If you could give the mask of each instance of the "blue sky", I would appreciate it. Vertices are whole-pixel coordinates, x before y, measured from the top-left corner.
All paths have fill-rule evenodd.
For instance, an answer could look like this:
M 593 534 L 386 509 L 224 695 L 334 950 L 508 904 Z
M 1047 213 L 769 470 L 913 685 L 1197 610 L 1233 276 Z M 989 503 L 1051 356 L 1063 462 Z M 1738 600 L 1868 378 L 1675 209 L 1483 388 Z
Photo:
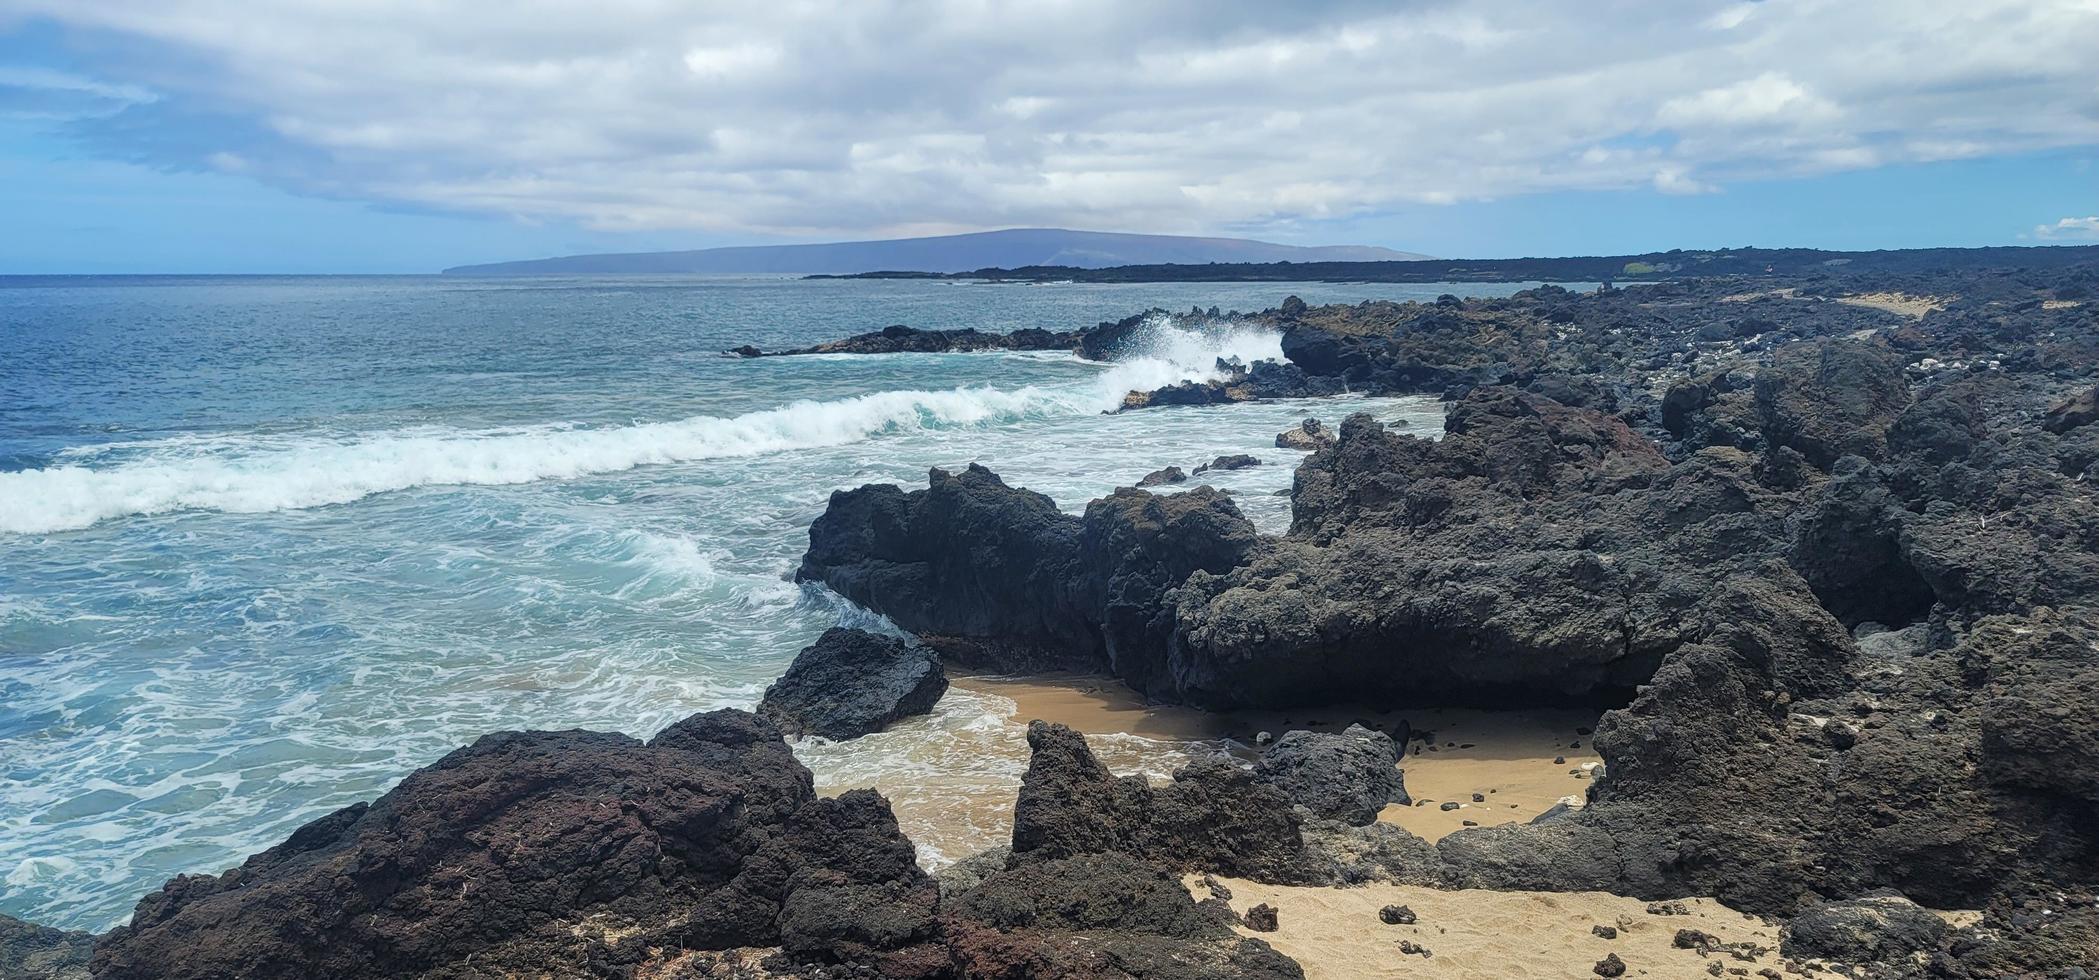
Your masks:
M 878 237 L 1022 226 L 1241 235 L 1298 243 L 1368 243 L 1455 257 L 1599 253 L 1750 244 L 1858 248 L 2099 242 L 2099 0 L 1950 3 L 1870 0 L 1648 5 L 1469 2 L 1187 5 L 1074 1 L 1005 8 L 967 2 L 845 5 L 816 18 L 794 3 L 741 11 L 627 0 L 590 5 L 288 0 L 261 7 L 224 0 L 0 1 L 0 272 L 430 272 L 448 265 L 557 254 Z

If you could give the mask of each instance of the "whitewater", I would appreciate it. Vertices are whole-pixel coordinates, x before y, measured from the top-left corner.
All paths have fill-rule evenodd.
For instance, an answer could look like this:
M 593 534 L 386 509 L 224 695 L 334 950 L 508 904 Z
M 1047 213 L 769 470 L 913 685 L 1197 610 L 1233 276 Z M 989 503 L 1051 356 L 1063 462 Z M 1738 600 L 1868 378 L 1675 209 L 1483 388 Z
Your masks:
M 1108 365 L 1044 353 L 726 358 L 725 347 L 794 347 L 902 322 L 931 329 L 1074 328 L 1153 307 L 1265 309 L 1296 293 L 1312 303 L 1432 296 L 1464 287 L 1283 284 L 955 288 L 930 283 L 637 277 L 632 279 L 510 280 L 285 278 L 0 281 L 0 316 L 13 355 L 0 361 L 0 912 L 66 928 L 106 929 L 173 874 L 219 872 L 325 812 L 381 794 L 404 774 L 491 730 L 588 727 L 645 735 L 696 710 L 751 705 L 800 648 L 837 622 L 885 625 L 790 577 L 831 492 L 875 481 L 922 487 L 928 468 L 981 463 L 1071 509 L 1160 467 L 1252 452 L 1264 465 L 1206 476 L 1267 531 L 1287 528 L 1293 455 L 1273 447 L 1274 434 L 1310 414 L 1331 420 L 1358 410 L 1433 433 L 1441 413 L 1431 400 L 1374 398 L 1114 412 L 1126 391 L 1215 376 L 1217 359 L 1279 357 L 1278 336 L 1186 315 L 1157 319 L 1138 355 Z M 931 715 L 862 743 L 798 747 L 826 791 L 871 784 L 886 791 L 930 864 L 996 840 L 997 819 L 956 821 L 941 800 L 1009 793 L 1025 754 L 1011 701 L 958 690 Z M 1164 771 L 1180 748 L 1136 743 L 1109 748 L 1127 769 Z
M 0 532 L 35 533 L 83 528 L 106 519 L 192 509 L 257 512 L 347 503 L 376 493 L 436 485 L 502 485 L 616 472 L 639 466 L 729 458 L 842 445 L 905 429 L 950 427 L 1114 410 L 1126 392 L 1217 378 L 1219 358 L 1248 363 L 1282 358 L 1278 333 L 1263 329 L 1189 326 L 1160 315 L 1139 333 L 1135 354 L 1109 366 L 1093 379 L 1069 386 L 881 391 L 828 401 L 807 400 L 727 418 L 706 416 L 626 426 L 590 427 L 559 423 L 490 431 L 395 431 L 342 436 L 257 437 L 84 447 L 61 452 L 62 465 L 0 474 Z M 97 467 L 95 459 L 120 455 L 121 461 Z

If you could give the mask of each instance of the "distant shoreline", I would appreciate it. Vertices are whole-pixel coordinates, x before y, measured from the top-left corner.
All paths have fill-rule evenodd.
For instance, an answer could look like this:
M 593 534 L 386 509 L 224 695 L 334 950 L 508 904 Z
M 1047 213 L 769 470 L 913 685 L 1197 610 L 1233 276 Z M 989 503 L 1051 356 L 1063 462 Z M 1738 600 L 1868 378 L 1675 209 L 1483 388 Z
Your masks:
M 2046 269 L 2099 260 L 2099 246 L 1997 246 L 1851 252 L 1793 248 L 1692 250 L 1601 256 L 1494 259 L 1433 259 L 1398 261 L 1159 264 L 1087 268 L 1068 266 L 1027 266 L 952 273 L 893 271 L 808 275 L 806 279 L 891 279 L 1002 282 L 1146 283 L 1165 282 L 1377 282 L 1381 283 L 1474 282 L 1646 282 L 1718 276 L 1787 277 L 1904 273 L 1922 274 L 1998 266 Z

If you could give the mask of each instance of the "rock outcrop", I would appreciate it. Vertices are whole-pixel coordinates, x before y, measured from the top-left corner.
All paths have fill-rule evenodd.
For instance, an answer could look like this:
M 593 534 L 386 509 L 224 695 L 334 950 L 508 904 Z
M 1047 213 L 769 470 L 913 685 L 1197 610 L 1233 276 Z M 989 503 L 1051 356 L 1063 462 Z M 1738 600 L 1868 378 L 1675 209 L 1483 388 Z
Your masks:
M 435 977 L 478 971 L 596 975 L 657 960 L 667 951 L 780 946 L 802 960 L 861 962 L 899 969 L 938 958 L 919 948 L 933 937 L 936 893 L 882 798 L 866 790 L 822 800 L 772 724 L 747 712 L 719 711 L 689 717 L 644 743 L 621 735 L 589 732 L 514 732 L 488 736 L 413 774 L 380 799 L 323 817 L 220 877 L 178 877 L 140 902 L 131 922 L 100 939 L 93 961 L 97 978 Z
M 1131 855 L 1108 852 L 1028 862 L 993 877 L 947 905 L 945 919 L 959 975 L 967 977 L 1060 980 L 1143 977 L 1159 980 L 1302 980 L 1298 965 L 1259 940 L 1241 939 L 1229 927 L 1229 912 L 1196 904 L 1177 877 Z
M 1231 454 L 1216 457 L 1209 462 L 1197 466 L 1193 473 L 1198 475 L 1207 472 L 1236 470 L 1250 468 L 1261 465 L 1262 460 L 1249 454 Z
M 1140 488 L 1148 488 L 1156 486 L 1178 484 L 1186 482 L 1189 476 L 1179 466 L 1169 466 L 1148 474 L 1137 481 L 1136 486 Z
M 1333 433 L 1316 418 L 1307 418 L 1296 427 L 1283 431 L 1276 436 L 1274 443 L 1275 447 L 1309 452 L 1317 450 L 1333 444 L 1335 438 Z
M 0 980 L 87 980 L 95 937 L 86 933 L 54 929 L 0 915 Z
M 1113 852 L 1137 855 L 1171 871 L 1202 871 L 1271 880 L 1294 881 L 1306 879 L 1307 855 L 1292 802 L 1272 785 L 1256 779 L 1251 771 L 1224 758 L 1197 759 L 1175 774 L 1173 782 L 1155 789 L 1141 776 L 1115 777 L 1093 754 L 1082 736 L 1065 726 L 1037 721 L 1030 723 L 1027 735 L 1032 755 L 1015 804 L 1012 860 L 1015 866 L 1031 862 Z
M 1079 345 L 1080 333 L 1073 331 L 1056 332 L 1031 328 L 1003 334 L 983 332 L 972 328 L 949 330 L 923 330 L 901 325 L 893 325 L 880 330 L 806 347 L 768 352 L 749 344 L 730 349 L 726 353 L 742 357 L 788 356 L 818 354 L 945 353 L 1008 350 L 1073 350 Z
M 712 711 L 675 724 L 647 742 L 594 732 L 516 732 L 489 736 L 412 775 L 388 795 L 323 818 L 219 878 L 181 876 L 141 902 L 133 922 L 102 937 L 91 959 L 95 978 L 444 978 L 500 976 L 651 977 L 722 976 L 1162 980 L 1302 980 L 1298 965 L 1261 942 L 1237 937 L 1220 903 L 1198 904 L 1160 861 L 1084 847 L 1056 851 L 1040 846 L 980 862 L 942 887 L 921 871 L 884 798 L 866 789 L 822 799 L 770 721 L 741 711 Z M 1146 831 L 1121 838 L 1150 852 L 1220 857 L 1246 841 L 1297 842 L 1282 801 L 1241 792 L 1253 784 L 1242 776 L 1164 791 L 1110 817 L 1144 816 Z M 10 978 L 86 978 L 86 938 L 0 919 L 0 946 Z M 1074 735 L 1061 748 L 1045 740 L 1038 788 L 1065 762 L 1105 775 Z M 1253 849 L 1239 868 L 1261 869 L 1265 849 Z M 1065 780 L 1086 793 L 1114 782 Z
M 1278 788 L 1285 796 L 1323 818 L 1360 826 L 1374 821 L 1386 804 L 1410 804 L 1398 766 L 1402 750 L 1388 734 L 1353 725 L 1340 734 L 1297 730 L 1286 733 L 1265 749 L 1254 769 L 1257 778 Z
M 1255 539 L 1254 530 L 1226 495 L 1206 487 L 1163 496 L 1128 487 L 1092 504 L 1080 518 L 1061 513 L 1046 496 L 1007 486 L 988 470 L 974 464 L 958 475 L 934 469 L 927 490 L 906 492 L 890 484 L 834 493 L 829 509 L 811 526 L 811 545 L 797 574 L 798 581 L 823 583 L 847 598 L 876 609 L 935 648 L 964 663 L 1015 671 L 1052 669 L 1111 670 L 1142 688 L 1166 682 L 1148 654 L 1169 622 L 1161 618 L 1162 598 L 1197 571 L 1223 571 L 1238 563 Z
M 1361 389 L 1443 392 L 1449 406 L 1442 440 L 1418 439 L 1355 416 L 1298 468 L 1289 535 L 1231 540 L 1128 598 L 1114 658 L 1093 661 L 1156 697 L 1218 708 L 1333 703 L 1545 703 L 1607 706 L 1593 739 L 1606 764 L 1585 805 L 1532 825 L 1465 829 L 1434 844 L 1297 809 L 1300 850 L 1264 873 L 1330 881 L 1362 874 L 1463 887 L 1605 889 L 1649 897 L 1709 893 L 1746 910 L 1779 915 L 1892 887 L 1931 907 L 1970 907 L 2085 893 L 2099 877 L 2099 828 L 2092 824 L 2099 654 L 2098 427 L 2050 425 L 2048 411 L 2094 383 L 2099 317 L 2016 298 L 2017 277 L 1961 279 L 1963 295 L 1918 320 L 1795 292 L 1695 282 L 1584 296 L 1546 288 L 1504 300 L 1293 308 L 1269 312 L 1297 366 Z M 1988 929 L 1948 939 L 1943 963 L 2062 963 L 2083 918 L 2004 911 Z M 1168 837 L 1080 831 L 1074 818 L 1059 850 L 1156 851 Z M 1043 594 L 1074 594 L 1085 576 L 1049 571 L 1037 580 Z M 1207 548 L 1191 533 L 1158 545 Z M 981 643 L 1011 628 L 988 620 Z
M 2046 431 L 2057 434 L 2065 434 L 2077 428 L 2099 422 L 2099 387 L 2093 387 L 2049 408 L 2044 418 L 2043 427 Z
M 1851 963 L 1876 963 L 1922 966 L 1911 961 L 1939 950 L 1950 930 L 1945 920 L 1892 892 L 1879 892 L 1856 900 L 1817 903 L 1808 907 L 1782 927 L 1781 953 L 1793 959 L 1820 959 Z
M 929 712 L 949 686 L 938 657 L 930 650 L 894 637 L 834 626 L 798 655 L 785 673 L 765 693 L 757 711 L 789 735 L 811 734 L 838 741 L 880 731 L 899 719 Z
M 1250 366 L 1228 365 L 1225 377 L 1204 381 L 1188 381 L 1149 391 L 1132 391 L 1121 401 L 1121 411 L 1172 405 L 1211 405 L 1286 398 L 1318 397 L 1338 394 L 1345 390 L 1345 385 L 1337 380 L 1310 374 L 1296 365 L 1264 359 Z

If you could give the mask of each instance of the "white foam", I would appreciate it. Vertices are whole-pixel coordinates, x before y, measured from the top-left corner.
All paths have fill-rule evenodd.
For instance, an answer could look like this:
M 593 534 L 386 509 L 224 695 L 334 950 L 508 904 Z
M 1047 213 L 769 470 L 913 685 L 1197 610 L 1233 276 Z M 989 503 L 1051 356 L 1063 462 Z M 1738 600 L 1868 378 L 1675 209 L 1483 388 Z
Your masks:
M 490 430 L 395 430 L 330 437 L 177 438 L 134 446 L 135 456 L 104 466 L 75 464 L 0 474 L 0 532 L 41 533 L 77 529 L 119 517 L 197 510 L 252 513 L 349 503 L 371 495 L 423 486 L 516 484 L 618 472 L 641 466 L 756 455 L 849 444 L 887 432 L 978 425 L 1112 410 L 1126 392 L 1214 377 L 1217 359 L 1236 357 L 1245 362 L 1282 356 L 1277 333 L 1249 328 L 1187 330 L 1162 317 L 1139 335 L 1138 356 L 1109 365 L 1092 381 L 1075 386 L 884 391 L 831 401 L 806 400 L 733 417 L 704 416 L 619 427 L 581 427 L 565 424 Z
M 706 585 L 716 578 L 715 558 L 726 553 L 704 551 L 698 542 L 691 538 L 637 531 L 626 534 L 634 555 L 626 562 L 641 569 L 643 581 L 661 578 L 693 585 Z

